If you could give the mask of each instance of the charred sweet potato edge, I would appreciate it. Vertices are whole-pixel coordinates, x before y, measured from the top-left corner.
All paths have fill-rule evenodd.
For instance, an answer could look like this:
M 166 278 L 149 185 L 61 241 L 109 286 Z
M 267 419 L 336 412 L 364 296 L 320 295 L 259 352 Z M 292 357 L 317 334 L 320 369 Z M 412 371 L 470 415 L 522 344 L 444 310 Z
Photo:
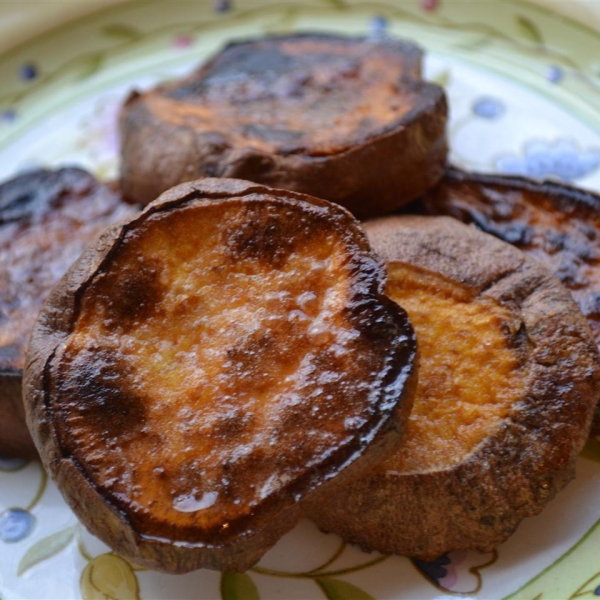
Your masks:
M 353 284 L 365 287 L 403 323 L 408 323 L 405 312 L 382 295 L 385 277 L 382 263 L 370 250 L 366 237 L 356 222 L 347 211 L 324 201 L 298 194 L 239 181 L 209 179 L 181 185 L 167 192 L 140 214 L 124 224 L 108 230 L 95 247 L 89 248 L 52 293 L 40 315 L 33 334 L 25 375 L 25 398 L 28 423 L 44 464 L 54 475 L 60 487 L 68 490 L 72 496 L 66 498 L 76 512 L 85 511 L 91 518 L 90 529 L 117 547 L 125 541 L 134 555 L 141 540 L 152 547 L 138 557 L 155 568 L 164 570 L 164 559 L 158 546 L 170 546 L 162 540 L 156 540 L 134 531 L 127 516 L 119 508 L 105 498 L 87 476 L 84 467 L 71 456 L 65 455 L 60 445 L 49 404 L 49 397 L 52 380 L 53 359 L 58 346 L 71 332 L 82 296 L 94 278 L 119 250 L 119 244 L 128 231 L 155 213 L 173 210 L 196 200 L 226 200 L 231 197 L 240 198 L 250 194 L 276 195 L 276 200 L 284 204 L 287 200 L 300 201 L 328 210 L 334 227 L 346 238 L 350 237 L 368 267 L 369 277 Z M 254 530 L 269 524 L 269 517 L 277 507 L 295 509 L 293 495 L 303 495 L 334 476 L 336 481 L 352 475 L 354 459 L 374 440 L 384 448 L 388 443 L 388 434 L 397 435 L 397 425 L 391 416 L 400 412 L 407 413 L 411 402 L 400 402 L 400 408 L 395 401 L 403 390 L 402 397 L 413 387 L 416 346 L 413 332 L 408 349 L 403 350 L 381 389 L 381 410 L 364 428 L 363 435 L 337 450 L 309 474 L 271 497 L 255 511 L 252 521 Z M 207 565 L 206 559 L 199 565 L 191 559 L 190 565 L 184 559 L 177 573 Z M 221 557 L 214 568 L 240 568 L 238 563 L 229 564 Z M 198 544 L 197 548 L 227 548 L 225 537 L 223 545 Z M 197 545 L 178 540 L 177 545 L 189 549 Z M 241 533 L 247 542 L 251 544 L 252 532 Z M 275 515 L 272 527 L 283 527 L 276 522 L 281 515 Z M 253 537 L 261 538 L 261 531 Z M 125 531 L 121 531 L 120 524 L 125 526 Z
M 566 214 L 571 211 L 574 205 L 578 208 L 588 211 L 600 211 L 600 194 L 571 185 L 550 180 L 537 180 L 521 176 L 488 174 L 464 171 L 455 167 L 448 167 L 441 184 L 443 187 L 444 179 L 448 179 L 451 183 L 462 183 L 470 185 L 492 186 L 502 188 L 517 188 L 521 191 L 544 195 L 552 199 L 558 210 Z

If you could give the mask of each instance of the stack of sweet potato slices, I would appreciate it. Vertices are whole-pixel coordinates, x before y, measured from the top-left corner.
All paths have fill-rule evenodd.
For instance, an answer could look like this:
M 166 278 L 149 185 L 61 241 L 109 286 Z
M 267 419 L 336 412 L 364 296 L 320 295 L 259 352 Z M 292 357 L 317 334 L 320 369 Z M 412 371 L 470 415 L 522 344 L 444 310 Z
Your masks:
M 40 313 L 29 345 L 24 390 L 27 421 L 43 462 L 74 511 L 91 531 L 136 564 L 175 573 L 201 568 L 246 570 L 304 515 L 366 549 L 432 559 L 451 549 L 491 549 L 508 537 L 524 517 L 537 514 L 573 476 L 576 457 L 585 443 L 600 394 L 600 369 L 594 335 L 568 290 L 549 271 L 512 245 L 443 216 L 382 216 L 399 209 L 451 213 L 447 200 L 464 202 L 456 171 L 446 171 L 446 100 L 441 87 L 421 81 L 421 52 L 410 43 L 322 35 L 295 35 L 231 44 L 186 79 L 130 96 L 121 115 L 122 190 L 127 198 L 149 206 L 110 229 L 79 258 L 53 290 Z M 586 261 L 567 230 L 561 246 Z M 573 269 L 593 281 L 592 270 Z M 526 181 L 509 183 L 525 191 Z

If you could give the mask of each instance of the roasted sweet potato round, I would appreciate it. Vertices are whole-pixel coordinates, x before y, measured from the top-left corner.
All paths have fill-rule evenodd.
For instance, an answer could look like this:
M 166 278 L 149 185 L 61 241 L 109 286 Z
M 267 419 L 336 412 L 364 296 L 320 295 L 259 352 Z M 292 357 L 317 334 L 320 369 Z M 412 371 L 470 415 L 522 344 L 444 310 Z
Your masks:
M 469 549 L 488 551 L 506 539 L 524 518 L 538 513 L 573 476 L 576 457 L 584 444 L 600 389 L 600 369 L 597 352 L 589 327 L 566 289 L 550 273 L 516 248 L 447 217 L 390 217 L 364 224 L 373 247 L 388 263 L 387 295 L 405 306 L 417 334 L 420 358 L 419 383 L 404 440 L 366 476 L 357 478 L 326 499 L 318 493 L 306 502 L 305 509 L 319 526 L 367 549 L 413 556 L 430 561 L 448 550 Z
M 15 456 L 34 457 L 36 452 L 26 425 L 21 392 L 22 375 L 27 344 L 38 312 L 51 289 L 89 243 L 94 242 L 107 227 L 138 210 L 122 201 L 121 196 L 96 180 L 89 174 L 77 168 L 65 168 L 55 171 L 41 170 L 25 173 L 0 186 L 0 454 Z
M 299 515 L 298 502 L 320 486 L 331 486 L 372 464 L 399 437 L 398 430 L 409 409 L 414 367 L 416 342 L 405 312 L 382 294 L 384 271 L 357 222 L 343 208 L 311 197 L 234 180 L 207 179 L 174 187 L 127 224 L 107 232 L 96 247 L 89 249 L 57 286 L 41 312 L 30 343 L 24 391 L 29 425 L 44 463 L 74 511 L 92 532 L 137 564 L 169 572 L 183 572 L 203 567 L 225 570 L 246 570 L 286 531 L 293 527 Z
M 596 342 L 600 347 L 600 196 L 591 192 L 553 182 L 537 182 L 526 178 L 470 173 L 451 168 L 440 184 L 425 197 L 422 204 L 429 215 L 448 215 L 467 223 L 473 223 L 480 229 L 516 246 L 549 268 L 571 292 L 591 326 Z M 600 441 L 600 404 L 595 415 L 592 434 Z
M 189 77 L 142 94 L 132 93 L 121 114 L 121 179 L 125 195 L 145 204 L 173 185 L 202 177 L 236 177 L 313 195 L 342 204 L 362 218 L 388 213 L 424 193 L 442 177 L 446 160 L 446 103 L 443 88 L 419 80 L 421 52 L 415 46 L 395 40 L 378 41 L 313 34 L 269 38 L 230 45 Z

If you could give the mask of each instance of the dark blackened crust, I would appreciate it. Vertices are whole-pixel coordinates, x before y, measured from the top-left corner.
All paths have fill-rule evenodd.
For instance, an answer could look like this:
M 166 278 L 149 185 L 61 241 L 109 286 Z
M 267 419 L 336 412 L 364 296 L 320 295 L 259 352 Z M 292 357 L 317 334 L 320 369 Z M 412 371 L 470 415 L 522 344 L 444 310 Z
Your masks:
M 376 39 L 375 43 L 384 49 L 400 56 L 404 62 L 404 71 L 406 78 L 419 79 L 422 75 L 421 71 L 423 52 L 419 47 L 407 41 L 392 38 Z M 350 46 L 368 41 L 364 36 L 344 36 L 313 32 L 295 33 L 291 35 L 272 35 L 261 42 L 275 45 L 280 42 L 300 40 L 322 42 L 329 44 L 335 44 L 341 47 Z M 257 39 L 249 38 L 228 43 L 223 49 L 222 53 L 232 50 L 239 49 L 242 53 L 246 53 L 257 43 Z M 216 60 L 213 59 L 198 69 L 199 73 L 209 70 Z M 255 68 L 257 72 L 264 71 L 264 63 L 257 63 Z
M 71 506 L 92 532 L 135 563 L 172 573 L 204 568 L 227 570 L 244 570 L 252 566 L 281 535 L 293 527 L 299 516 L 297 498 L 309 495 L 315 488 L 332 479 L 338 482 L 354 476 L 376 460 L 393 444 L 410 409 L 415 383 L 415 344 L 414 334 L 404 311 L 382 296 L 385 277 L 382 263 L 371 251 L 365 235 L 348 212 L 327 202 L 291 192 L 270 189 L 243 181 L 207 179 L 182 185 L 165 193 L 142 213 L 123 225 L 107 231 L 95 247 L 88 249 L 53 292 L 41 313 L 33 333 L 25 376 L 24 391 L 28 422 L 43 462 Z M 377 341 L 377 319 L 395 329 L 397 339 L 388 350 L 390 356 L 389 367 L 382 381 L 378 414 L 358 432 L 357 438 L 334 452 L 305 477 L 290 484 L 258 506 L 251 522 L 230 523 L 232 535 L 211 536 L 202 542 L 177 541 L 175 530 L 172 537 L 177 544 L 137 531 L 122 506 L 105 495 L 88 477 L 85 465 L 80 464 L 61 444 L 60 424 L 50 407 L 50 397 L 54 392 L 54 358 L 57 350 L 69 336 L 80 309 L 81 299 L 98 274 L 102 273 L 117 252 L 123 238 L 155 213 L 174 210 L 197 201 L 225 201 L 264 194 L 280 204 L 303 202 L 311 210 L 326 213 L 332 227 L 355 245 L 357 270 L 355 284 L 365 297 L 373 296 L 375 304 L 381 303 L 380 312 L 362 315 L 360 306 L 356 307 L 355 319 L 365 319 L 365 328 L 374 331 L 374 344 L 386 344 L 384 337 Z
M 574 210 L 578 212 L 588 210 L 594 212 L 600 211 L 600 195 L 571 185 L 548 180 L 537 180 L 520 176 L 511 176 L 468 172 L 451 166 L 445 173 L 444 180 L 453 183 L 462 183 L 503 188 L 507 191 L 513 189 L 543 195 L 551 199 L 557 210 L 569 214 Z
M 409 107 L 399 118 L 381 123 L 377 121 L 344 139 L 341 124 L 332 129 L 331 148 L 323 148 L 323 141 L 312 143 L 310 138 L 297 140 L 290 136 L 294 127 L 290 124 L 285 143 L 277 143 L 282 125 L 264 123 L 264 116 L 253 126 L 257 137 L 266 140 L 272 135 L 273 147 L 239 141 L 231 137 L 230 129 L 195 127 L 173 120 L 172 116 L 196 94 L 203 93 L 209 85 L 211 74 L 224 61 L 222 57 L 234 50 L 246 49 L 249 53 L 262 44 L 275 44 L 298 40 L 310 40 L 314 36 L 293 36 L 257 41 L 230 47 L 215 57 L 188 79 L 144 94 L 132 93 L 121 114 L 122 162 L 121 179 L 125 195 L 143 203 L 149 203 L 163 191 L 181 182 L 208 176 L 246 179 L 270 186 L 314 195 L 343 205 L 361 219 L 391 212 L 421 195 L 440 179 L 446 167 L 447 145 L 445 131 L 447 108 L 444 92 L 439 86 L 413 79 L 418 71 L 420 51 L 401 42 L 388 42 L 381 44 L 383 51 L 397 54 L 393 59 L 406 63 L 406 72 L 394 82 L 396 89 L 390 96 Z M 370 47 L 378 46 L 364 40 L 317 36 L 318 40 L 331 42 L 332 46 L 360 44 Z M 243 63 L 249 82 L 261 82 L 248 59 Z M 352 108 L 340 106 L 338 119 L 352 112 Z M 154 105 L 158 99 L 165 105 L 160 109 Z M 223 103 L 233 102 L 231 98 L 223 97 Z M 363 94 L 369 94 L 367 81 Z M 236 67 L 226 62 L 228 70 Z
M 600 195 L 568 185 L 547 181 L 537 181 L 522 177 L 475 173 L 450 168 L 438 186 L 431 190 L 413 209 L 432 215 L 448 215 L 466 223 L 473 223 L 477 228 L 517 247 L 526 252 L 532 251 L 536 259 L 541 261 L 570 289 L 592 328 L 596 341 L 600 346 Z M 595 414 L 591 435 L 600 440 L 600 405 Z M 541 222 L 536 221 L 536 210 L 545 215 Z M 530 209 L 534 212 L 529 216 Z
M 328 500 L 314 496 L 305 504 L 306 513 L 324 530 L 334 532 L 368 550 L 408 555 L 431 561 L 446 551 L 458 549 L 489 551 L 509 537 L 523 518 L 539 513 L 551 498 L 573 478 L 576 459 L 586 440 L 593 411 L 600 393 L 600 370 L 597 353 L 588 325 L 568 293 L 548 272 L 517 249 L 446 217 L 390 217 L 366 223 L 365 227 L 375 250 L 388 262 L 398 261 L 427 269 L 469 286 L 480 295 L 498 300 L 523 321 L 513 340 L 529 370 L 526 392 L 494 435 L 483 442 L 455 468 L 421 473 L 401 474 L 378 471 L 372 475 L 357 479 Z

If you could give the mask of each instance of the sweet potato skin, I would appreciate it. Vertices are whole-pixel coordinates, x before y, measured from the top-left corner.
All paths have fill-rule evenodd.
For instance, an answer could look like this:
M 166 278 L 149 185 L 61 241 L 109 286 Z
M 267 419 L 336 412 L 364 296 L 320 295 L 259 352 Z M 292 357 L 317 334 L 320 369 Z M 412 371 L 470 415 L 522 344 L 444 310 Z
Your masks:
M 106 227 L 137 211 L 135 207 L 123 202 L 119 194 L 98 182 L 89 174 L 78 168 L 64 168 L 55 171 L 39 170 L 28 172 L 0 185 L 0 325 L 0 454 L 30 458 L 36 457 L 37 453 L 26 425 L 21 391 L 22 377 L 27 345 L 38 311 L 53 286 L 90 242 L 94 241 Z
M 209 542 L 196 543 L 186 542 L 171 543 L 158 537 L 146 536 L 136 528 L 124 510 L 106 498 L 86 474 L 85 467 L 61 445 L 60 426 L 49 409 L 49 396 L 53 393 L 52 360 L 61 345 L 68 336 L 78 309 L 79 300 L 94 276 L 116 250 L 121 239 L 139 223 L 157 213 L 172 210 L 200 198 L 215 201 L 251 194 L 272 194 L 310 203 L 325 210 L 329 204 L 320 200 L 235 180 L 205 180 L 181 185 L 166 193 L 130 222 L 107 231 L 95 247 L 90 247 L 54 290 L 41 313 L 33 333 L 27 363 L 24 392 L 28 423 L 44 465 L 49 471 L 72 508 L 84 521 L 89 530 L 136 564 L 172 573 L 181 573 L 200 568 L 227 570 L 247 570 L 284 533 L 293 527 L 300 515 L 297 500 L 292 496 L 308 494 L 318 484 L 328 485 L 353 477 L 381 455 L 398 439 L 398 428 L 410 409 L 411 399 L 408 395 L 414 391 L 416 345 L 410 325 L 405 329 L 409 337 L 404 358 L 394 369 L 394 374 L 381 391 L 382 411 L 391 411 L 373 439 L 369 454 L 355 461 L 355 456 L 370 440 L 366 438 L 327 457 L 308 479 L 300 482 L 291 497 L 274 497 L 272 504 L 279 508 L 264 515 L 257 510 L 254 527 L 241 533 L 233 544 L 226 534 Z M 384 280 L 381 262 L 371 252 L 365 238 L 348 213 L 336 207 L 338 227 L 342 223 L 349 227 L 345 235 L 356 238 L 362 257 L 371 267 L 364 276 L 355 282 L 358 287 L 366 286 L 376 296 L 380 296 Z M 382 297 L 385 309 L 394 318 L 407 325 L 406 314 L 394 304 Z M 400 394 L 406 396 L 404 403 L 397 403 Z
M 515 246 L 543 263 L 571 292 L 591 326 L 597 344 L 600 348 L 600 195 L 568 185 L 549 181 L 541 182 L 521 177 L 471 173 L 452 168 L 448 170 L 442 181 L 416 205 L 416 209 L 427 214 L 451 216 L 465 223 L 473 224 L 479 229 Z M 600 441 L 600 406 L 597 406 L 591 434 Z
M 445 169 L 447 146 L 445 131 L 447 108 L 444 92 L 439 86 L 417 80 L 420 73 L 420 52 L 412 46 L 398 42 L 373 43 L 361 38 L 344 38 L 320 35 L 297 35 L 230 45 L 189 78 L 142 94 L 132 92 L 124 107 L 120 119 L 122 168 L 121 183 L 127 197 L 146 204 L 172 185 L 206 176 L 241 178 L 271 186 L 305 193 L 341 204 L 361 219 L 390 212 L 422 194 L 439 180 Z M 271 55 L 281 56 L 281 66 L 271 57 L 274 68 L 262 72 L 251 64 L 241 63 L 236 74 L 270 100 L 271 89 L 277 85 L 285 89 L 269 109 L 256 102 L 256 114 L 245 117 L 252 122 L 238 125 L 244 132 L 260 128 L 260 135 L 239 139 L 234 135 L 237 126 L 235 110 L 221 131 L 218 125 L 195 123 L 193 115 L 197 103 L 211 92 L 211 81 L 228 76 L 232 62 L 246 60 L 237 55 L 264 51 L 264 45 Z M 378 52 L 387 56 L 390 84 L 397 88 L 384 102 L 396 101 L 404 106 L 395 118 L 380 118 L 376 111 L 354 129 L 343 127 L 346 116 L 366 110 L 355 105 L 362 96 L 351 94 L 330 100 L 338 86 L 355 85 L 354 78 L 364 78 L 364 94 L 368 95 L 369 85 L 380 86 L 379 77 L 360 72 L 360 63 Z M 283 49 L 286 44 L 325 46 L 333 57 L 346 54 L 357 73 L 346 74 L 342 66 L 337 82 L 314 84 L 310 78 L 322 67 L 316 58 L 314 66 L 288 64 L 292 51 Z M 277 141 L 286 131 L 286 138 L 308 126 L 295 123 L 293 118 L 309 109 L 327 123 L 319 131 L 331 132 L 331 140 L 313 140 L 308 132 L 301 140 Z M 221 105 L 237 107 L 233 91 L 225 89 L 221 93 Z M 316 94 L 316 98 L 301 104 L 302 95 Z M 268 113 L 277 111 L 277 119 L 271 122 Z M 337 122 L 334 130 L 327 127 L 333 121 Z M 270 78 L 274 71 L 277 75 L 274 83 Z
M 401 554 L 431 561 L 444 552 L 459 549 L 489 551 L 509 537 L 524 517 L 535 515 L 573 477 L 576 459 L 586 440 L 594 408 L 600 392 L 600 370 L 597 351 L 587 324 L 566 290 L 543 268 L 514 248 L 451 219 L 407 216 L 382 219 L 365 224 L 372 246 L 388 263 L 398 261 L 423 267 L 465 284 L 515 310 L 522 320 L 522 326 L 513 339 L 529 366 L 526 392 L 493 436 L 487 438 L 456 467 L 417 473 L 392 473 L 378 468 L 369 476 L 356 479 L 332 498 L 314 497 L 304 504 L 306 512 L 324 531 L 332 531 L 367 550 Z
M 12 457 L 37 458 L 37 453 L 26 424 L 21 392 L 22 378 L 22 371 L 10 371 L 0 372 L 0 455 Z

